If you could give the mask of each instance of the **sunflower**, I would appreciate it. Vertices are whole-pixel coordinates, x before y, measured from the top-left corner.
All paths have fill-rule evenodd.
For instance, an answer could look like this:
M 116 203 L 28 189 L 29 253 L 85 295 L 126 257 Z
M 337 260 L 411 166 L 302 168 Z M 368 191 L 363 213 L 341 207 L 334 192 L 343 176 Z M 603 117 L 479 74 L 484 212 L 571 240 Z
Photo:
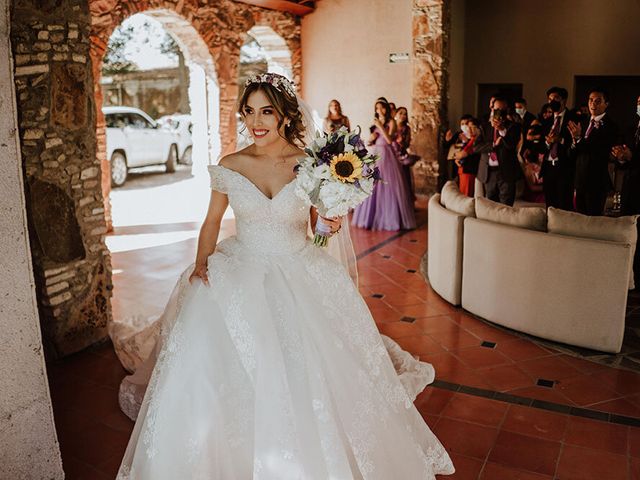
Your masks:
M 351 152 L 344 153 L 333 156 L 330 162 L 330 170 L 333 177 L 344 183 L 352 183 L 360 177 L 362 173 L 362 162 L 358 156 Z

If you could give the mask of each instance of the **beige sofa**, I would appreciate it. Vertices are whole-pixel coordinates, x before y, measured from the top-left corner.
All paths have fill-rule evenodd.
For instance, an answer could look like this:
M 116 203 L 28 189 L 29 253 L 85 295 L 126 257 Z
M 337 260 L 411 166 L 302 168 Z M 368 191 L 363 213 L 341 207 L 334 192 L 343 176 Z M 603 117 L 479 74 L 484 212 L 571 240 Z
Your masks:
M 430 197 L 428 208 L 428 216 L 429 226 L 428 230 L 427 273 L 432 288 L 442 297 L 450 303 L 457 306 L 461 304 L 462 270 L 463 236 L 463 224 L 466 216 L 445 208 L 440 202 L 440 193 Z
M 511 209 L 483 199 L 473 199 L 477 219 L 466 205 L 462 208 L 451 200 L 444 202 L 457 212 L 441 204 L 441 195 L 434 195 L 429 203 L 429 233 L 427 274 L 432 288 L 447 301 L 492 322 L 526 333 L 558 342 L 609 352 L 619 353 L 623 339 L 627 294 L 635 241 L 635 227 L 635 220 L 594 219 L 550 209 L 549 214 L 542 208 Z M 579 229 L 575 229 L 571 221 L 583 226 L 586 221 L 588 229 L 606 237 L 622 223 L 623 241 L 610 241 L 594 238 L 580 238 L 588 235 Z M 592 226 L 594 222 L 605 223 L 600 233 Z M 553 231 L 564 231 L 561 235 L 547 232 L 547 226 Z M 569 235 L 572 227 L 580 236 Z

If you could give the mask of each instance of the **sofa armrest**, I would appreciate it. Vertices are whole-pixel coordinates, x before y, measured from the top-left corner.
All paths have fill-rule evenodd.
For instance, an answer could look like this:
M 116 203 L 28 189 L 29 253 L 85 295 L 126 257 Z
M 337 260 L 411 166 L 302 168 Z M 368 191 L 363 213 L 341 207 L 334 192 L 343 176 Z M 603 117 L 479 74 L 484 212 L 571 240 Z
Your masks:
M 427 274 L 430 285 L 439 295 L 453 305 L 460 305 L 461 301 L 462 271 L 462 252 L 463 228 L 464 216 L 446 209 L 440 203 L 440 195 L 436 194 L 430 198 L 428 209 L 428 229 Z

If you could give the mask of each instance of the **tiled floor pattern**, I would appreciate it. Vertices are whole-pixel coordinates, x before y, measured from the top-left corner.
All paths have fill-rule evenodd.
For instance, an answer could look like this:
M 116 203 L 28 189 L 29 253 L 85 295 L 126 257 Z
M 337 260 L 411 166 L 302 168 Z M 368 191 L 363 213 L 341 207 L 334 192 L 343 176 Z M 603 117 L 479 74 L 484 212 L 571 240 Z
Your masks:
M 606 412 L 607 418 L 640 417 L 640 374 L 592 362 L 486 323 L 444 302 L 430 289 L 418 272 L 420 259 L 426 248 L 425 210 L 419 213 L 423 227 L 402 235 L 385 232 L 352 231 L 357 254 L 367 254 L 359 260 L 361 289 L 382 332 L 394 338 L 406 349 L 435 365 L 438 386 L 428 388 L 415 400 L 418 409 L 452 455 L 458 473 L 448 478 L 475 479 L 640 480 L 640 428 L 575 415 L 592 415 L 592 411 Z M 117 388 L 125 373 L 108 342 L 48 366 L 54 411 L 67 479 L 113 480 L 133 425 L 118 409 Z M 177 244 L 114 254 L 115 287 L 114 312 L 120 316 L 133 310 L 133 305 L 151 314 L 159 312 L 170 289 L 178 273 L 188 264 L 195 248 L 193 240 Z M 536 402 L 548 409 L 519 405 L 515 396 L 525 398 L 528 406 Z M 564 412 L 573 407 L 573 414 L 548 411 L 556 407 Z M 226 226 L 225 236 L 233 230 L 232 226 Z M 489 393 L 495 398 L 482 398 Z

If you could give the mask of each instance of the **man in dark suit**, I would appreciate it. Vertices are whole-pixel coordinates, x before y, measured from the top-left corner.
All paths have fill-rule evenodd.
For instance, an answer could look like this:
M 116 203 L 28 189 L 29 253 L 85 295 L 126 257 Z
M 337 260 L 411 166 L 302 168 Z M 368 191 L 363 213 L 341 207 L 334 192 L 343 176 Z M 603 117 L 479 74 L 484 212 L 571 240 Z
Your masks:
M 588 102 L 590 117 L 589 123 L 584 125 L 571 121 L 567 124 L 573 140 L 571 148 L 571 157 L 575 160 L 576 170 L 575 178 L 576 198 L 576 208 L 578 212 L 589 215 L 603 215 L 607 196 L 612 186 L 608 168 L 609 163 L 612 159 L 612 148 L 620 143 L 619 138 L 618 128 L 606 112 L 608 105 L 608 94 L 603 88 L 596 88 L 589 92 Z
M 536 120 L 536 116 L 527 110 L 527 103 L 526 99 L 522 98 L 518 98 L 514 104 L 516 113 L 518 114 L 522 128 L 522 136 L 525 137 L 528 130 L 532 122 Z
M 568 92 L 564 87 L 552 87 L 547 92 L 548 101 L 554 113 L 553 120 L 545 134 L 546 150 L 541 168 L 546 206 L 569 210 L 573 210 L 574 169 L 572 159 L 569 153 L 572 142 L 572 138 L 568 126 L 570 120 L 575 120 L 566 107 Z
M 517 158 L 517 148 L 520 138 L 520 126 L 508 119 L 508 104 L 505 98 L 498 96 L 494 101 L 490 123 L 483 128 L 484 134 L 484 141 L 473 148 L 473 153 L 481 153 L 477 178 L 484 184 L 485 194 L 488 199 L 512 206 L 515 200 L 516 182 L 523 174 Z M 465 152 L 461 152 L 463 158 Z
M 640 215 L 640 121 L 634 130 L 627 143 L 622 145 L 618 145 L 613 148 L 612 153 L 625 173 L 621 194 L 621 213 L 624 215 Z M 636 247 L 633 269 L 634 267 L 634 272 L 636 288 L 640 288 L 640 248 Z M 640 118 L 640 95 L 637 99 L 636 115 Z M 638 236 L 640 240 L 640 222 L 638 222 Z

